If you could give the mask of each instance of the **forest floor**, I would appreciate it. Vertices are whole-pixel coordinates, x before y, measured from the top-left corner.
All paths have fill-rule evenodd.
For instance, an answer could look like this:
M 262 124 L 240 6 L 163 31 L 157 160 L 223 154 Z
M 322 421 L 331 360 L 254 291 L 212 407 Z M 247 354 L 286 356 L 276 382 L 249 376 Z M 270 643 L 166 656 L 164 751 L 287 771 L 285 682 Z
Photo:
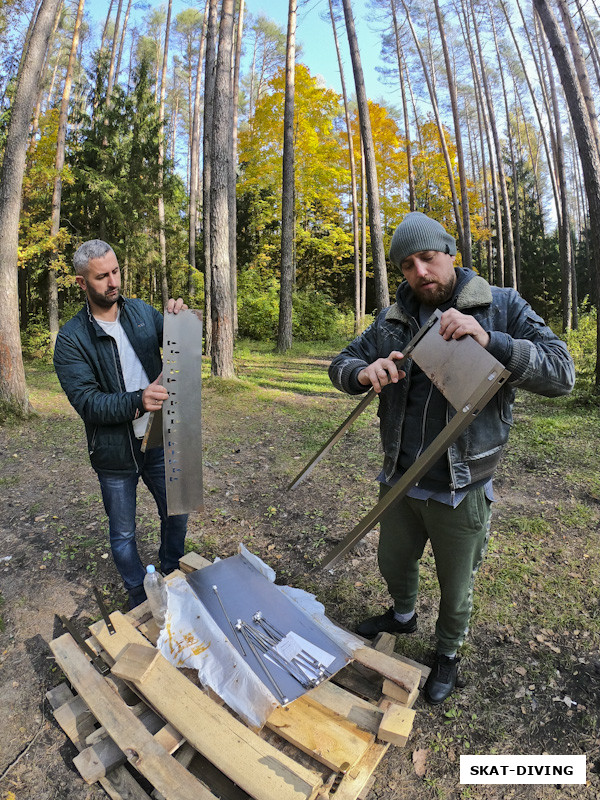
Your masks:
M 415 726 L 406 748 L 391 747 L 378 769 L 368 800 L 486 799 L 600 798 L 600 538 L 600 412 L 597 405 L 520 395 L 515 408 L 515 428 L 497 477 L 492 541 L 478 580 L 472 631 L 462 654 L 462 672 L 467 684 L 438 708 L 418 699 Z M 301 486 L 289 493 L 285 487 L 357 402 L 330 390 L 324 356 L 277 358 L 238 356 L 239 382 L 205 381 L 203 392 L 204 480 L 206 511 L 190 517 L 189 546 L 208 558 L 232 556 L 241 541 L 277 571 L 277 580 L 315 593 L 331 619 L 348 628 L 390 605 L 376 565 L 377 532 L 373 532 L 331 572 L 313 569 L 321 558 L 376 501 L 376 476 L 381 459 L 375 411 L 370 409 Z M 72 618 L 82 634 L 99 615 L 91 587 L 101 587 L 110 610 L 126 608 L 126 598 L 109 552 L 107 529 L 96 478 L 89 465 L 82 424 L 60 391 L 51 369 L 38 361 L 27 369 L 36 416 L 28 421 L 8 420 L 0 429 L 0 709 L 0 800 L 98 800 L 106 796 L 98 786 L 87 786 L 72 765 L 74 750 L 54 721 L 44 693 L 62 680 L 47 643 L 62 631 L 56 613 Z M 460 754 L 544 754 L 587 755 L 588 786 L 467 786 L 459 783 Z M 430 550 L 423 557 L 418 633 L 397 639 L 396 652 L 430 664 L 438 595 Z M 157 561 L 158 522 L 149 494 L 139 489 L 139 537 L 143 561 Z M 419 778 L 412 762 L 416 750 L 425 761 L 425 776 Z

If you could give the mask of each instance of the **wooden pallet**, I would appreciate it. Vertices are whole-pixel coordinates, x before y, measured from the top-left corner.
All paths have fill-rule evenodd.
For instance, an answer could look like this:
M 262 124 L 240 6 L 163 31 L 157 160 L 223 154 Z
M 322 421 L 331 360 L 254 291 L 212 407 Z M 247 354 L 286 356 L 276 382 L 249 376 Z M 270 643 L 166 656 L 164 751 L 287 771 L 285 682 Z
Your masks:
M 216 797 L 226 800 L 300 800 L 334 797 L 338 800 L 355 800 L 367 794 L 375 769 L 391 744 L 404 747 L 410 734 L 415 713 L 412 707 L 427 673 L 427 668 L 393 654 L 394 637 L 384 633 L 373 647 L 359 648 L 352 663 L 330 680 L 283 708 L 277 708 L 259 733 L 248 728 L 215 697 L 199 686 L 194 672 L 173 667 L 154 646 L 158 633 L 145 603 L 128 614 L 114 613 L 110 617 L 116 632 L 111 635 L 103 621 L 91 625 L 88 643 L 111 669 L 101 675 L 68 632 L 49 644 L 73 691 L 64 683 L 46 694 L 57 721 L 79 752 L 73 762 L 87 783 L 99 782 L 113 800 L 193 800 L 205 800 Z M 180 563 L 184 572 L 207 565 L 206 561 L 191 553 Z

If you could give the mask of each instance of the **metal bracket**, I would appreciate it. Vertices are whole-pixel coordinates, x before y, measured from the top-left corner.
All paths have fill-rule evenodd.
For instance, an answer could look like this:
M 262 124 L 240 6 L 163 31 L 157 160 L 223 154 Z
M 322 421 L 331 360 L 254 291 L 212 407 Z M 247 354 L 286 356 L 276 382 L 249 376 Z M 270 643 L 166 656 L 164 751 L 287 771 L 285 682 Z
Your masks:
M 99 590 L 96 586 L 93 586 L 93 591 L 100 610 L 101 614 L 106 625 L 110 636 L 116 633 L 114 626 L 110 618 L 108 611 L 101 594 Z
M 56 615 L 64 627 L 72 637 L 80 648 L 90 659 L 92 664 L 100 674 L 104 675 L 111 671 L 109 667 L 88 645 L 79 634 L 75 628 L 71 620 L 63 615 Z
M 430 330 L 422 338 L 412 354 L 414 360 L 455 409 L 456 413 L 448 424 L 394 486 L 342 541 L 327 554 L 321 563 L 321 568 L 331 568 L 378 523 L 385 512 L 417 483 L 477 416 L 508 379 L 510 372 L 470 336 L 455 340 L 444 340 L 437 330 Z
M 311 473 L 313 469 L 343 435 L 351 425 L 377 396 L 376 392 L 371 388 L 357 406 L 307 465 L 300 472 L 287 488 L 288 491 L 295 488 Z M 436 310 L 429 319 L 402 351 L 404 357 L 400 363 L 411 355 L 419 343 L 441 317 L 441 313 Z

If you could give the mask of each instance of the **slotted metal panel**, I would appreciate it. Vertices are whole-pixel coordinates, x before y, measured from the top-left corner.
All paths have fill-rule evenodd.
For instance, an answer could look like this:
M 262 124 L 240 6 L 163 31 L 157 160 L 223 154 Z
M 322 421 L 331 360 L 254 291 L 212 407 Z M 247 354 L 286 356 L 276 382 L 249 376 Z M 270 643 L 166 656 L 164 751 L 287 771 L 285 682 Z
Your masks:
M 162 408 L 162 427 L 165 456 L 165 468 L 167 507 L 169 516 L 203 510 L 201 396 L 202 312 L 185 309 L 176 314 L 165 314 L 163 337 L 163 383 L 169 395 Z

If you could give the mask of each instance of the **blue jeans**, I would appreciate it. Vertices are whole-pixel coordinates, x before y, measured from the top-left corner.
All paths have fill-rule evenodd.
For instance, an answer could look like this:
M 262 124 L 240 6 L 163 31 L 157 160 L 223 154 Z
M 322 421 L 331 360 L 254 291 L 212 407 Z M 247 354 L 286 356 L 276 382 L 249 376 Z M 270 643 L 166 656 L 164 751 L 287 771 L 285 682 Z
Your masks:
M 164 462 L 164 448 L 154 448 L 139 456 L 142 463 L 139 473 L 134 472 L 124 475 L 115 475 L 108 473 L 98 473 L 104 505 L 109 521 L 109 532 L 111 551 L 117 568 L 131 597 L 135 594 L 140 594 L 146 570 L 140 559 L 136 542 L 136 490 L 140 476 L 155 499 L 161 522 L 161 540 L 159 555 L 161 571 L 167 573 L 179 567 L 179 559 L 184 555 L 184 544 L 187 528 L 187 515 L 167 516 Z

